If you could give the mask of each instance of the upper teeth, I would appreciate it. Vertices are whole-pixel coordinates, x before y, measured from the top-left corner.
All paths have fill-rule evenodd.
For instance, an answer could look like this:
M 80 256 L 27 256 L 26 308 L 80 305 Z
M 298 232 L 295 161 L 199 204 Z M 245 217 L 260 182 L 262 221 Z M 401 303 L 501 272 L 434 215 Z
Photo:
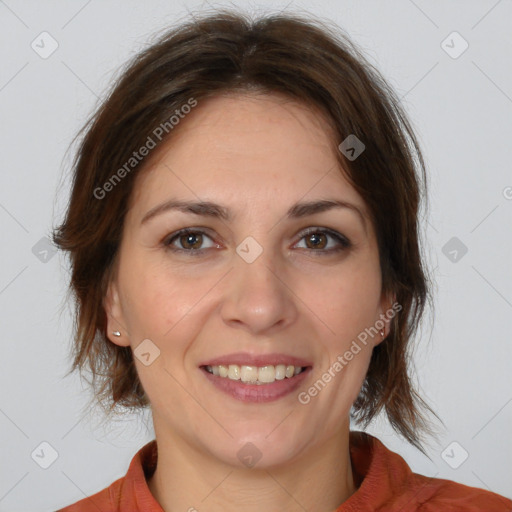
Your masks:
M 226 365 L 206 366 L 207 371 L 219 377 L 226 377 L 232 380 L 240 380 L 246 383 L 254 383 L 258 384 L 265 383 L 271 383 L 277 380 L 283 380 L 285 377 L 290 378 L 300 373 L 303 368 L 299 366 L 279 364 L 275 366 L 269 365 L 260 367 L 244 365 Z

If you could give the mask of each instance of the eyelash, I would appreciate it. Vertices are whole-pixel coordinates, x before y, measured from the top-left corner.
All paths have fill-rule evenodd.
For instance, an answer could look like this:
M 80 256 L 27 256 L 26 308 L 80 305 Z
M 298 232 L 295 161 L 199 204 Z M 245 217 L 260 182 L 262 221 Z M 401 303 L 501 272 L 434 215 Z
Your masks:
M 305 249 L 315 253 L 319 256 L 327 256 L 331 254 L 346 250 L 352 247 L 352 244 L 349 239 L 337 232 L 328 228 L 309 228 L 301 233 L 301 240 L 312 234 L 324 234 L 329 236 L 338 242 L 338 247 L 325 250 L 323 249 Z M 194 234 L 195 235 L 200 234 L 209 238 L 213 241 L 212 237 L 206 232 L 201 229 L 185 228 L 170 235 L 163 240 L 163 244 L 167 250 L 179 253 L 187 253 L 193 256 L 199 256 L 211 248 L 201 249 L 183 249 L 172 246 L 172 244 L 175 240 L 184 235 Z

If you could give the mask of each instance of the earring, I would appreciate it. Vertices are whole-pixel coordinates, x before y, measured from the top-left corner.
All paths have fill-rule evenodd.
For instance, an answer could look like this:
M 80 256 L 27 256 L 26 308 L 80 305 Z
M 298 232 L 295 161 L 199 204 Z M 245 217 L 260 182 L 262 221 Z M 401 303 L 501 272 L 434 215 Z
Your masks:
M 122 334 L 118 331 L 114 331 L 112 332 L 113 336 L 118 337 L 122 336 L 120 335 Z
M 382 339 L 384 339 L 385 332 L 383 328 L 380 332 Z

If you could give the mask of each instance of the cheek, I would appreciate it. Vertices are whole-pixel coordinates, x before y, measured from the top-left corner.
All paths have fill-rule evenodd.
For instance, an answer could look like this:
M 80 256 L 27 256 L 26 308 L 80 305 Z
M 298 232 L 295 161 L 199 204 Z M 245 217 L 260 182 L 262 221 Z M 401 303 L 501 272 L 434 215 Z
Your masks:
M 332 337 L 338 340 L 350 340 L 355 337 L 366 328 L 374 324 L 378 317 L 381 289 L 381 283 L 380 272 L 370 265 L 354 265 L 354 268 L 348 268 L 341 270 L 339 274 L 325 279 L 315 288 L 317 297 L 313 304 L 315 304 L 315 310 L 335 334 Z
M 146 260 L 133 258 L 132 265 L 127 260 L 119 280 L 123 283 L 122 292 L 123 315 L 126 320 L 128 330 L 134 337 L 133 344 L 138 339 L 151 338 L 164 350 L 172 342 L 173 349 L 178 349 L 181 340 L 193 340 L 200 323 L 197 318 L 208 304 L 208 293 L 218 280 L 218 275 L 192 275 L 177 268 L 170 268 L 161 260 L 153 261 L 146 256 Z
M 164 271 L 157 265 L 151 265 L 150 261 L 147 265 L 137 264 L 130 265 L 127 260 L 125 267 L 120 272 L 123 313 L 131 333 L 150 332 L 159 337 L 170 329 L 179 319 L 185 315 L 192 305 L 193 295 L 193 288 L 185 286 L 180 280 L 168 272 Z

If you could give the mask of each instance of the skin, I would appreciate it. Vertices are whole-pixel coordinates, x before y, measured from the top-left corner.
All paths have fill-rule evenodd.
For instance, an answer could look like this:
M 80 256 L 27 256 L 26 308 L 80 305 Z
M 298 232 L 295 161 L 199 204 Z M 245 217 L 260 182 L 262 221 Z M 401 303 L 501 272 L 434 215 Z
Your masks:
M 321 114 L 280 95 L 237 95 L 222 95 L 199 102 L 137 178 L 124 226 L 122 240 L 105 303 L 109 319 L 108 331 L 121 330 L 121 338 L 109 337 L 114 344 L 135 348 L 145 339 L 150 339 L 161 353 L 148 367 L 135 357 L 138 374 L 150 401 L 158 447 L 158 466 L 147 485 L 165 511 L 185 511 L 193 507 L 213 512 L 239 510 L 241 503 L 245 512 L 269 510 L 332 512 L 356 491 L 349 452 L 349 411 L 362 386 L 374 346 L 383 341 L 380 335 L 369 337 L 367 345 L 305 406 L 298 401 L 298 392 L 306 390 L 347 350 L 360 332 L 373 325 L 393 302 L 383 294 L 376 236 L 363 200 L 344 177 L 336 159 L 337 144 Z M 207 359 L 241 351 L 256 354 L 283 353 L 311 360 L 313 369 L 298 391 L 270 403 L 245 403 L 224 394 L 208 381 L 198 366 Z M 169 199 L 206 200 L 227 206 L 235 215 L 231 222 L 172 210 L 164 212 L 141 224 L 146 212 Z M 327 199 L 341 199 L 353 204 L 362 211 L 366 224 L 349 208 L 330 210 L 299 219 L 286 219 L 287 208 L 299 201 Z M 175 253 L 163 244 L 175 231 L 184 228 L 207 228 L 206 235 L 187 244 L 187 237 L 174 239 L 172 246 L 189 252 Z M 238 245 L 250 235 L 264 250 L 254 262 L 248 263 L 235 252 Z M 252 442 L 263 456 L 253 468 L 246 468 L 236 454 L 247 442 Z M 328 250 L 340 246 L 336 239 L 320 232 L 327 227 L 349 238 L 352 247 L 333 253 Z M 320 239 L 308 243 L 305 228 L 318 228 Z M 200 255 L 190 255 L 193 245 L 205 251 Z

